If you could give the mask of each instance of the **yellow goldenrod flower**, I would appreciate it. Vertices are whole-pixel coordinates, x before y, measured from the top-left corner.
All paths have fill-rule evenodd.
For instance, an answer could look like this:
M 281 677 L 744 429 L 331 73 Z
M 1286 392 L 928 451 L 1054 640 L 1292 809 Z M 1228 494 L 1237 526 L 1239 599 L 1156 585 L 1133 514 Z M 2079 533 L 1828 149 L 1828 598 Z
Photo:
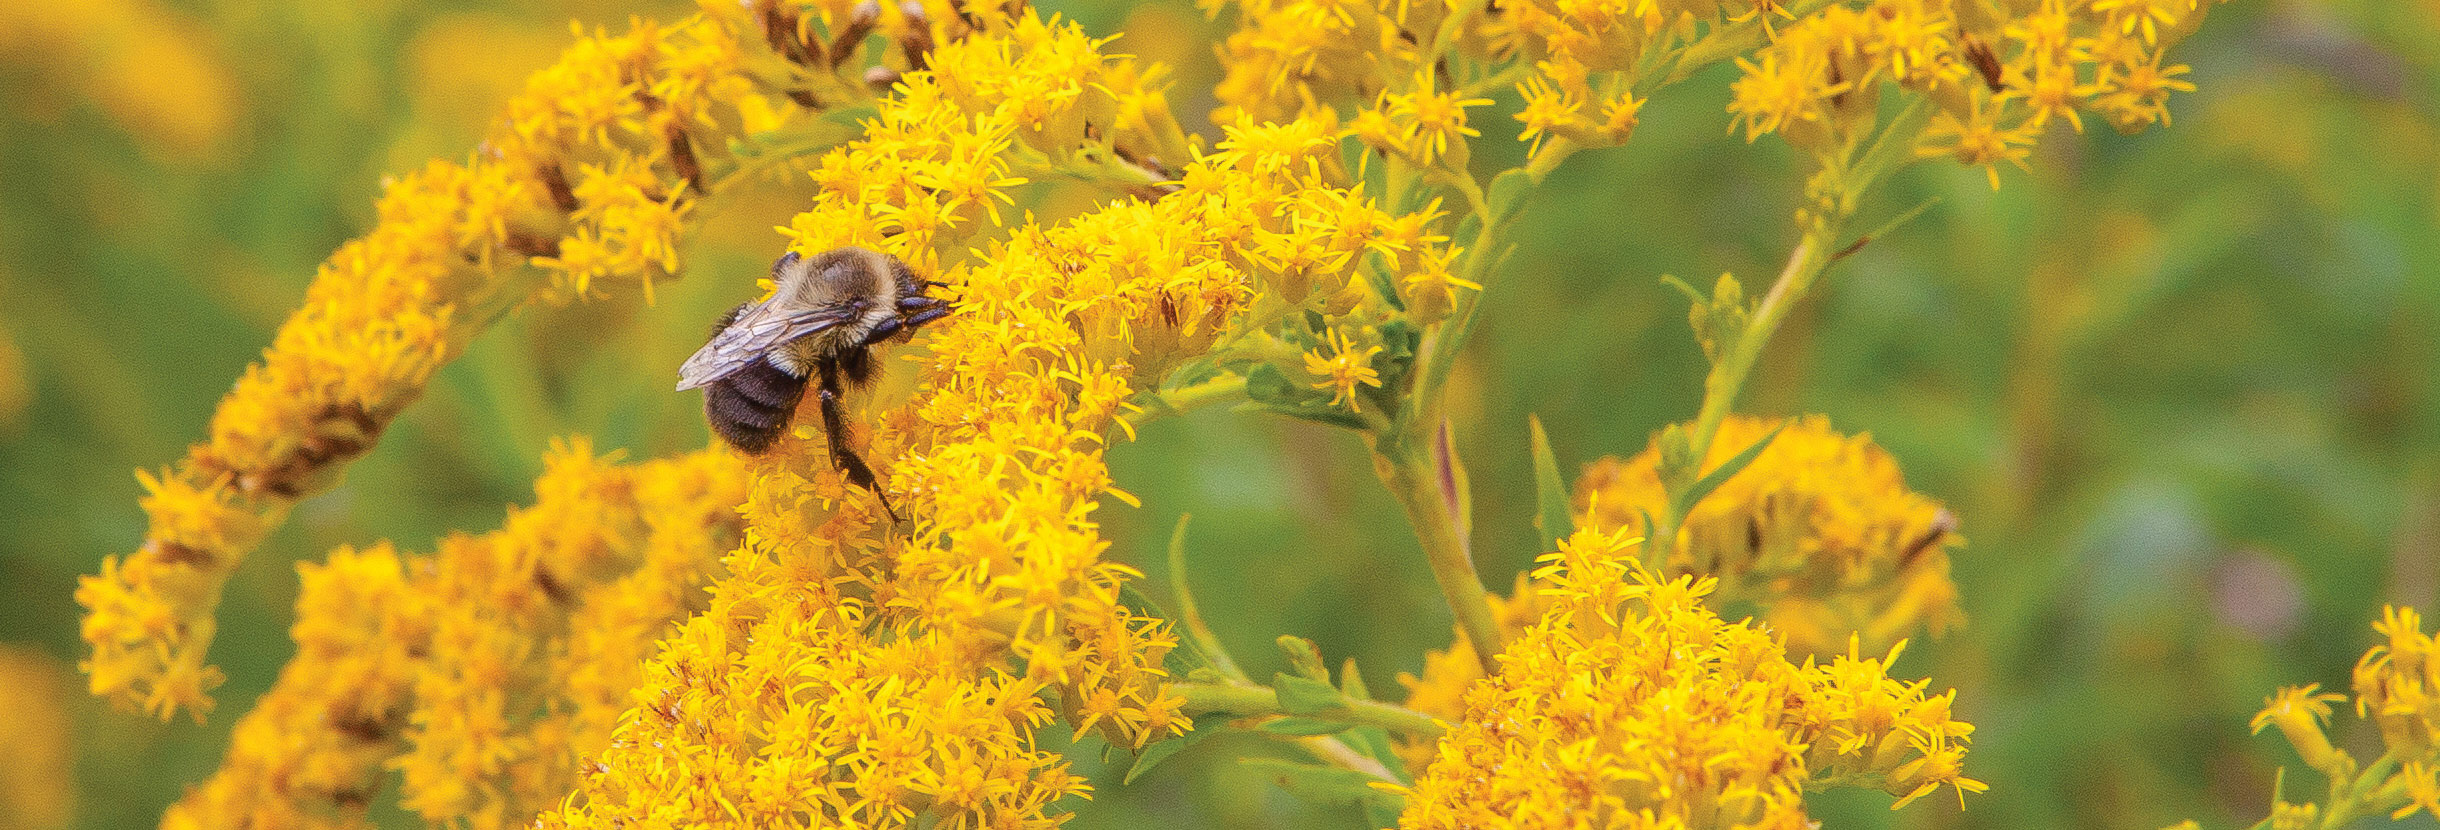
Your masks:
M 2176 27 L 2182 18 L 2196 11 L 2200 5 L 2200 0 L 2093 0 L 2090 10 L 2112 22 L 2121 34 L 2140 33 L 2146 43 L 2157 43 L 2162 32 Z
M 1802 792 L 1810 780 L 1865 780 L 1909 801 L 1945 784 L 1965 793 L 1983 788 L 1958 766 L 1972 727 L 1949 717 L 1950 694 L 1927 696 L 1923 685 L 1889 679 L 1885 660 L 1848 655 L 1827 664 L 1792 664 L 1765 629 L 1721 620 L 1701 603 L 1716 581 L 1685 576 L 1663 582 L 1635 563 L 1637 540 L 1626 532 L 1585 529 L 1564 541 L 1537 572 L 1548 609 L 1500 658 L 1501 672 L 1466 692 L 1464 717 L 1441 742 L 1437 758 L 1411 789 L 1401 828 L 1484 828 L 1640 825 L 1706 828 L 1805 826 Z
M 1849 84 L 1844 81 L 1832 81 L 1826 64 L 1798 62 L 1809 56 L 1801 54 L 1783 55 L 1776 51 L 1765 51 L 1759 63 L 1737 58 L 1737 64 L 1745 74 L 1732 84 L 1732 99 L 1727 110 L 1734 115 L 1731 126 L 1743 125 L 1747 141 L 1751 142 L 1765 133 L 1789 134 L 1798 127 L 1816 124 L 1827 118 L 1822 103 L 1832 96 L 1844 93 Z
M 1383 347 L 1374 345 L 1359 354 L 1343 334 L 1334 328 L 1327 335 L 1328 349 L 1333 353 L 1326 358 L 1318 348 L 1304 354 L 1307 372 L 1326 378 L 1311 384 L 1312 388 L 1332 390 L 1334 397 L 1330 403 L 1334 406 L 1344 403 L 1351 411 L 1361 411 L 1355 392 L 1357 385 L 1381 386 L 1379 374 L 1370 364 L 1370 357 L 1383 351 Z
M 579 759 L 606 747 L 616 715 L 627 710 L 653 643 L 683 617 L 701 609 L 700 587 L 735 540 L 743 488 L 737 459 L 719 450 L 628 466 L 611 465 L 580 440 L 555 446 L 536 485 L 536 504 L 511 515 L 498 532 L 447 539 L 432 556 L 402 556 L 388 545 L 334 551 L 324 563 L 299 565 L 302 584 L 292 635 L 299 649 L 275 685 L 238 724 L 221 770 L 169 811 L 162 825 L 199 830 L 253 826 L 353 826 L 394 767 L 405 771 L 403 802 L 430 817 L 489 829 L 517 826 L 573 788 Z
M 2440 818 L 2440 770 L 2436 770 L 2432 764 L 2424 761 L 2411 761 L 2402 765 L 2394 780 L 2402 784 L 2407 803 L 2392 812 L 2391 817 L 2393 821 L 2403 819 L 2418 811 L 2423 811 Z
M 2440 736 L 2440 697 L 2435 696 L 2436 686 L 2431 670 L 2435 648 L 2434 638 L 2420 631 L 2420 615 L 2412 608 L 2388 607 L 2373 628 L 2388 640 L 2366 651 L 2354 670 L 2355 708 L 2358 716 L 2377 723 L 2387 748 L 2405 757 L 2427 757 Z
M 1583 102 L 1574 99 L 1568 92 L 1557 89 L 1544 77 L 1532 77 L 1521 83 L 1519 89 L 1525 104 L 1513 118 L 1525 124 L 1519 138 L 1530 142 L 1528 153 L 1538 153 L 1544 140 L 1554 135 L 1589 129 L 1592 123 L 1582 115 Z
M 2251 728 L 2257 735 L 2265 726 L 2276 725 L 2309 766 L 2325 772 L 2335 772 L 2343 764 L 2352 766 L 2352 759 L 2341 760 L 2344 754 L 2332 746 L 2322 728 L 2331 713 L 2330 701 L 2344 701 L 2345 695 L 2318 693 L 2319 683 L 2300 687 L 2286 687 L 2265 701 L 2265 708 L 2252 719 Z
M 1459 98 L 1456 93 L 1437 91 L 1434 76 L 1429 70 L 1418 70 L 1407 93 L 1384 94 L 1379 107 L 1400 131 L 1393 146 L 1401 153 L 1412 156 L 1422 165 L 1430 166 L 1438 159 L 1456 152 L 1462 166 L 1464 138 L 1481 135 L 1479 131 L 1468 126 L 1464 109 L 1493 103 L 1485 98 Z
M 1667 573 L 1717 577 L 1723 602 L 1752 602 L 1795 653 L 1829 654 L 1843 647 L 1851 634 L 1860 635 L 1866 648 L 1883 649 L 1923 627 L 1936 635 L 1963 621 L 1949 576 L 1949 548 L 1957 542 L 1953 517 L 1938 503 L 1909 489 L 1895 460 L 1866 436 L 1841 436 L 1819 415 L 1790 422 L 1754 460 L 1696 505 L 1682 524 L 1677 542 L 1664 561 Z M 1606 458 L 1589 465 L 1576 485 L 1572 508 L 1596 527 L 1648 532 L 1644 516 L 1662 514 L 1668 501 L 1658 473 L 1660 450 L 1657 436 L 1650 448 L 1628 460 Z M 1777 420 L 1733 415 L 1724 421 L 1701 468 L 1713 469 L 1780 427 Z
M 2013 128 L 2003 128 L 1997 122 L 2007 114 L 2004 100 L 1992 99 L 1989 106 L 1985 106 L 1987 96 L 1977 91 L 1971 94 L 1972 102 L 1965 118 L 1946 111 L 1937 114 L 1925 133 L 1925 144 L 1916 151 L 1920 157 L 1951 156 L 1961 164 L 1983 167 L 1992 189 L 1996 191 L 2000 185 L 1997 163 L 2005 161 L 2024 169 L 2038 129 L 2029 122 Z
M 2095 104 L 2119 129 L 2130 132 L 2157 123 L 2167 125 L 2171 119 L 2165 103 L 2171 91 L 2190 92 L 2195 89 L 2193 83 L 2177 78 L 2190 70 L 2184 65 L 2161 66 L 2162 54 L 2155 52 L 2140 60 L 2127 60 L 2103 66 Z
M 1482 663 L 1461 631 L 1453 631 L 1449 649 L 1427 651 L 1421 674 L 1401 673 L 1397 679 L 1408 691 L 1405 707 L 1451 723 L 1461 719 L 1465 711 L 1465 697 L 1469 689 L 1484 676 Z M 1525 574 L 1519 574 L 1508 597 L 1487 597 L 1504 641 L 1514 641 L 1539 619 L 1551 603 L 1548 595 L 1536 589 Z M 1402 740 L 1395 749 L 1410 768 L 1420 769 L 1429 765 L 1436 747 L 1433 741 Z

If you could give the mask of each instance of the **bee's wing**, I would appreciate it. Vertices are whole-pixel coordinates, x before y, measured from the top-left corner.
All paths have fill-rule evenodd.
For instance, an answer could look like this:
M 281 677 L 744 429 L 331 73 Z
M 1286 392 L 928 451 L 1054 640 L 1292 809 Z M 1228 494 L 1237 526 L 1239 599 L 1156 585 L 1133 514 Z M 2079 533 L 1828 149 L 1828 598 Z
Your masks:
M 682 391 L 707 385 L 742 370 L 771 350 L 796 339 L 853 320 L 854 308 L 835 306 L 785 311 L 776 309 L 766 302 L 749 306 L 681 366 L 678 390 Z

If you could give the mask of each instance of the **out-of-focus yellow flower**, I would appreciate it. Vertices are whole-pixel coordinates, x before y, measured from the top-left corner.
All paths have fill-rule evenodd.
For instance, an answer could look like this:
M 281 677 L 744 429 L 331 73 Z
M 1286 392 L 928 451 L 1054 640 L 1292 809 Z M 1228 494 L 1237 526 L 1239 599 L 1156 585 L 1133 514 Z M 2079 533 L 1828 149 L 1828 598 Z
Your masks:
M 228 64 L 201 27 L 176 8 L 147 0 L 91 0 L 75 3 L 12 3 L 0 9 L 0 52 L 10 64 L 31 64 L 43 79 L 15 93 L 34 96 L 45 109 L 66 106 L 67 101 L 41 101 L 47 90 L 72 90 L 92 102 L 130 134 L 144 151 L 173 161 L 210 160 L 226 149 L 241 117 L 242 100 Z M 16 100 L 20 112 L 36 101 Z
M 2121 131 L 2133 132 L 2156 123 L 2166 126 L 2171 119 L 2165 103 L 2171 92 L 2192 92 L 2195 88 L 2192 83 L 2177 77 L 2190 71 L 2183 65 L 2162 65 L 2163 52 L 2157 51 L 2141 57 L 2129 56 L 2116 63 L 2103 66 L 2096 86 L 2097 92 L 2095 104 Z
M 493 829 L 520 825 L 572 788 L 579 759 L 607 746 L 615 715 L 626 710 L 653 644 L 680 619 L 703 606 L 700 588 L 738 537 L 736 508 L 744 496 L 738 461 L 717 450 L 629 466 L 612 465 L 580 440 L 553 447 L 531 508 L 513 512 L 498 532 L 447 539 L 432 556 L 402 556 L 389 545 L 334 551 L 325 563 L 299 565 L 302 582 L 292 634 L 299 650 L 274 686 L 238 724 L 221 770 L 168 811 L 162 826 L 179 830 L 254 827 L 357 827 L 392 767 L 404 770 L 404 802 L 435 820 Z
M 1900 806 L 1945 784 L 1963 792 L 1983 789 L 1959 765 L 1972 727 L 1949 716 L 1952 693 L 1926 695 L 1925 685 L 1887 678 L 1886 660 L 1862 658 L 1852 650 L 1828 664 L 1790 663 L 1771 634 L 1750 624 L 1724 622 L 1701 603 L 1715 581 L 1683 576 L 1663 582 L 1637 564 L 1630 532 L 1586 529 L 1565 540 L 1537 572 L 1548 609 L 1500 657 L 1501 673 L 1466 692 L 1464 718 L 1442 741 L 1435 761 L 1410 791 L 1402 828 L 1578 827 L 1582 826 L 1807 827 L 1801 795 L 1811 782 L 1865 783 L 1899 795 Z
M 2403 819 L 2420 810 L 2440 819 L 2440 772 L 2426 761 L 2412 761 L 2402 765 L 2396 779 L 2402 783 L 2406 798 L 2406 803 L 2392 812 L 2391 817 L 2393 821 Z
M 1859 635 L 1867 648 L 1881 650 L 1922 627 L 1936 635 L 1962 622 L 1947 551 L 1957 540 L 1952 516 L 1937 502 L 1908 489 L 1895 460 L 1865 436 L 1841 436 L 1819 415 L 1791 421 L 1753 461 L 1692 508 L 1665 563 L 1666 572 L 1719 579 L 1718 602 L 1751 603 L 1796 654 L 1827 654 L 1842 649 L 1850 635 Z M 1646 533 L 1645 516 L 1662 514 L 1668 501 L 1658 475 L 1658 438 L 1650 448 L 1628 460 L 1606 458 L 1589 465 L 1576 485 L 1572 508 L 1596 527 Z M 1713 469 L 1770 433 L 1779 421 L 1733 415 L 1723 422 L 1701 469 Z
M 0 772 L 0 815 L 8 816 L 11 827 L 27 830 L 57 830 L 70 826 L 76 804 L 73 716 L 66 699 L 74 690 L 67 666 L 37 652 L 16 646 L 0 645 L 0 747 L 8 747 L 9 763 Z
M 2271 830 L 2305 830 L 2317 826 L 2321 816 L 2320 804 L 2310 802 L 2299 804 L 2276 800 L 2272 812 L 2267 822 Z
M 1938 113 L 1926 133 L 1926 143 L 1918 149 L 1918 155 L 1924 157 L 1950 156 L 1963 165 L 1983 167 L 1993 191 L 2001 186 L 1996 164 L 2005 161 L 2024 169 L 2039 127 L 2029 120 L 2014 128 L 2004 129 L 1998 123 L 2005 114 L 2004 101 L 1991 101 L 1986 107 L 1987 96 L 1974 92 L 1969 94 L 1973 102 L 1964 118 L 1947 111 Z

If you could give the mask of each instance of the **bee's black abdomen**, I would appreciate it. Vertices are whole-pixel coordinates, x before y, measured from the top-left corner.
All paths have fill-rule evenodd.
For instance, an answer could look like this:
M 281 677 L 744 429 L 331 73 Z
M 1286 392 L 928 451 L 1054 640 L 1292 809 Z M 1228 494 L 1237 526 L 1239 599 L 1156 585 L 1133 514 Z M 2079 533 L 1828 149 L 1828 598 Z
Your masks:
M 748 367 L 708 385 L 705 408 L 708 424 L 726 441 L 744 452 L 758 454 L 766 450 L 791 423 L 793 412 L 804 391 L 806 380 L 792 376 L 764 361 L 754 361 Z
M 805 379 L 792 376 L 770 364 L 767 360 L 755 360 L 748 367 L 722 380 L 737 394 L 765 408 L 791 410 L 802 395 L 806 383 Z

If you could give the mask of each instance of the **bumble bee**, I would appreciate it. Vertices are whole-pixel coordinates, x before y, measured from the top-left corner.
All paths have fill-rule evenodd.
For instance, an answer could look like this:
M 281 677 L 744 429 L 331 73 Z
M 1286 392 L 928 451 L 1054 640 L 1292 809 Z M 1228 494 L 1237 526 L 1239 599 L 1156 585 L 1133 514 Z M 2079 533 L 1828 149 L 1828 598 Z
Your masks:
M 743 303 L 720 318 L 708 343 L 681 365 L 678 391 L 706 386 L 705 413 L 711 428 L 730 444 L 749 454 L 764 453 L 788 426 L 809 382 L 815 385 L 832 461 L 853 483 L 874 493 L 894 522 L 897 518 L 869 465 L 847 446 L 841 400 L 847 389 L 868 382 L 874 369 L 870 348 L 950 313 L 947 301 L 924 295 L 927 288 L 944 284 L 917 279 L 903 262 L 889 255 L 859 247 L 841 247 L 805 259 L 792 251 L 775 261 L 771 274 L 776 289 L 769 300 Z

